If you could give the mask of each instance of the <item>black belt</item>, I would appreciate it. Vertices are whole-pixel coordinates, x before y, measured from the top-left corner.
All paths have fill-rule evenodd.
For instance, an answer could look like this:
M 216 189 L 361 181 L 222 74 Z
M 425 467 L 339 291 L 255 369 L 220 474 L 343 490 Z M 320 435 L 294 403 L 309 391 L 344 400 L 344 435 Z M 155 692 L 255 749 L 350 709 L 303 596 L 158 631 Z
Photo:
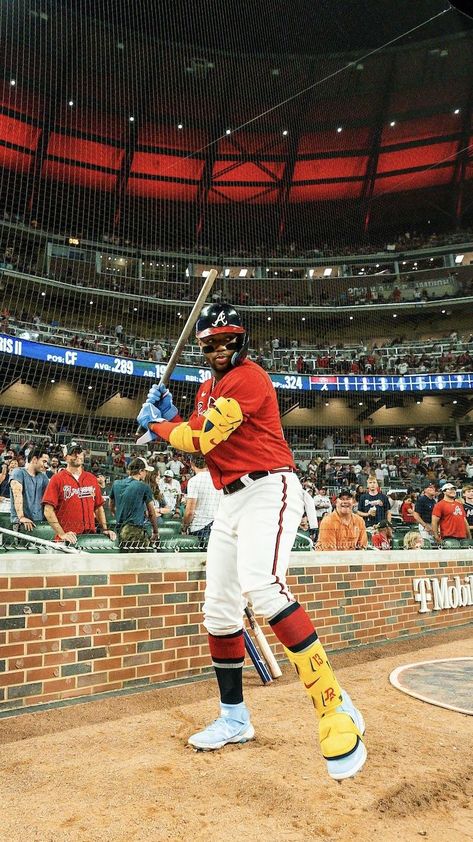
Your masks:
M 269 475 L 284 472 L 294 472 L 293 468 L 283 468 L 264 471 L 256 471 L 248 473 L 246 476 L 253 481 L 260 479 Z M 225 495 L 232 494 L 248 486 L 241 479 L 237 479 L 222 488 Z

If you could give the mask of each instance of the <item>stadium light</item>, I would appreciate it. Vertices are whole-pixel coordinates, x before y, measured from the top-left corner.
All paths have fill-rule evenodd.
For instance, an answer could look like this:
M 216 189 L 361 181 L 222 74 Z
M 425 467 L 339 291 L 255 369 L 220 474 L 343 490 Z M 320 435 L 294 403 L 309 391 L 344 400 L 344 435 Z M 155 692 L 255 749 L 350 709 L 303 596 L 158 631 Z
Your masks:
M 340 126 L 338 127 L 337 128 L 337 133 L 341 133 L 343 130 L 344 129 Z
M 390 120 L 390 127 L 395 127 L 396 125 L 396 121 L 392 120 L 391 122 Z
M 456 115 L 460 114 L 460 108 L 456 108 L 453 113 Z
M 16 81 L 15 79 L 11 79 L 10 82 L 10 86 L 12 86 L 12 87 L 16 85 Z

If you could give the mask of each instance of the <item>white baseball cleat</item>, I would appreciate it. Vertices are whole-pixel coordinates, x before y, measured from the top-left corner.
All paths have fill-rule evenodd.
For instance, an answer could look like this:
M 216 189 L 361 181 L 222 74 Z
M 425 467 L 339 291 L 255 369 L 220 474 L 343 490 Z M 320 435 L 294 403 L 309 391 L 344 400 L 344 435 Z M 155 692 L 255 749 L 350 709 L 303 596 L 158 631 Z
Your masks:
M 324 722 L 327 741 L 335 740 L 339 745 L 345 742 L 347 738 L 351 742 L 355 737 L 355 746 L 344 754 L 330 757 L 325 756 L 328 774 L 335 780 L 340 781 L 355 776 L 362 768 L 367 758 L 367 752 L 362 738 L 365 731 L 365 724 L 363 716 L 353 703 L 349 695 L 343 689 L 342 694 L 342 703 L 331 713 L 321 718 L 320 725 Z M 333 716 L 333 733 L 330 727 L 326 730 Z M 322 750 L 324 745 L 322 741 Z
M 221 705 L 221 713 L 218 718 L 203 730 L 191 736 L 187 743 L 197 750 L 204 751 L 218 750 L 227 744 L 235 744 L 244 743 L 253 739 L 255 734 L 246 705 L 242 703 L 237 705 Z

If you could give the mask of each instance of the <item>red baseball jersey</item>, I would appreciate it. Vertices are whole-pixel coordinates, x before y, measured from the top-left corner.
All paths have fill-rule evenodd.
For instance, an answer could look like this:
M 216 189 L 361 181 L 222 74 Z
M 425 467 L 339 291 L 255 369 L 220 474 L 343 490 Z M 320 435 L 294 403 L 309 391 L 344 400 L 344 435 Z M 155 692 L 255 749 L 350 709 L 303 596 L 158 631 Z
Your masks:
M 467 534 L 465 521 L 466 513 L 462 504 L 457 500 L 450 502 L 445 499 L 436 503 L 431 514 L 439 518 L 439 529 L 441 537 L 467 538 Z
M 205 456 L 215 487 L 219 489 L 247 473 L 284 467 L 295 467 L 293 457 L 283 435 L 275 389 L 267 373 L 252 361 L 244 360 L 241 364 L 231 369 L 217 382 L 212 378 L 201 384 L 196 395 L 194 411 L 188 422 L 193 429 L 200 429 L 203 424 L 203 413 L 218 397 L 233 398 L 240 404 L 244 421 L 227 439 L 219 444 Z M 167 439 L 177 420 L 173 422 L 153 425 L 152 430 Z
M 67 469 L 60 471 L 51 478 L 43 496 L 42 504 L 51 504 L 55 510 L 60 525 L 66 532 L 71 531 L 77 534 L 96 531 L 95 510 L 104 504 L 100 487 L 95 476 L 87 471 L 82 471 L 77 480 Z

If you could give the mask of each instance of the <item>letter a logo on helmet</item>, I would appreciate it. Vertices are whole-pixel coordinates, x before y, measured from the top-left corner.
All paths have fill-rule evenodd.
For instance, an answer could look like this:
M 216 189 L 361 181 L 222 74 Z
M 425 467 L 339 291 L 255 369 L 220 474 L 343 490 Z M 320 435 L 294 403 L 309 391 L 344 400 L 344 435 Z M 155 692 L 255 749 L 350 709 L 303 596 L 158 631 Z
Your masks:
M 225 326 L 227 325 L 227 321 L 226 317 L 225 312 L 224 310 L 221 310 L 216 319 L 212 322 L 212 327 L 216 327 L 219 325 Z
M 232 305 L 228 304 L 215 303 L 213 304 L 207 304 L 202 310 L 196 324 L 196 337 L 202 340 L 213 335 L 222 334 L 236 334 L 236 350 L 231 359 L 231 364 L 236 365 L 246 357 L 248 346 L 248 337 L 239 315 Z

